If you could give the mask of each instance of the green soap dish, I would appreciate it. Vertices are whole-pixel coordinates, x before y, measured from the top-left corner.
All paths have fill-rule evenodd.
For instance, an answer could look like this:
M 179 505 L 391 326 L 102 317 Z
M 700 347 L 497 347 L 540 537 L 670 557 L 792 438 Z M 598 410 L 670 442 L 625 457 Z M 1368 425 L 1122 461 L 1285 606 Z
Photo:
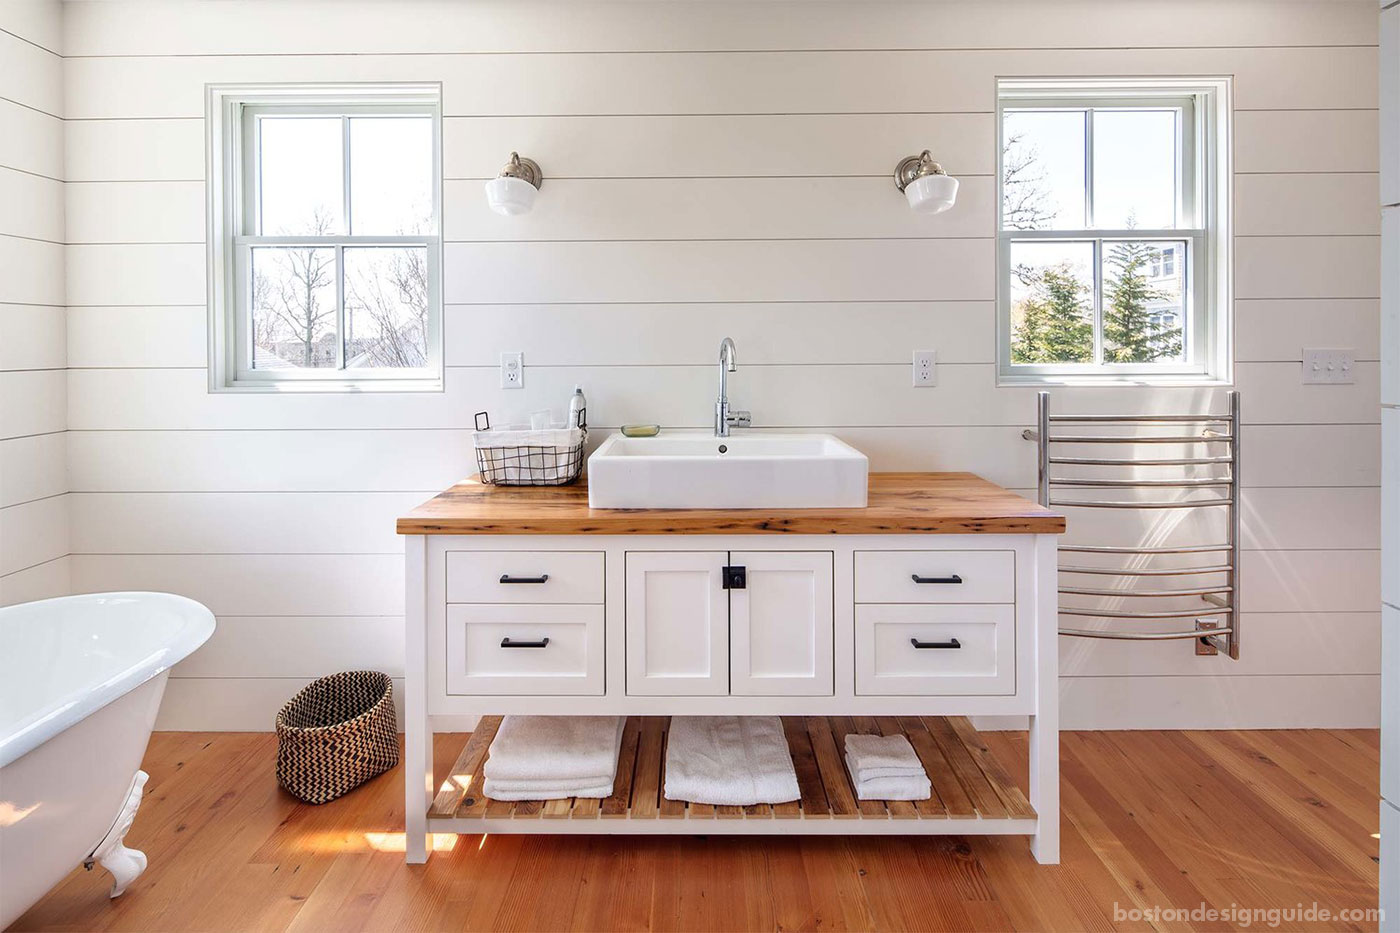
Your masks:
M 653 437 L 660 433 L 660 424 L 632 424 L 621 426 L 621 433 L 627 437 Z

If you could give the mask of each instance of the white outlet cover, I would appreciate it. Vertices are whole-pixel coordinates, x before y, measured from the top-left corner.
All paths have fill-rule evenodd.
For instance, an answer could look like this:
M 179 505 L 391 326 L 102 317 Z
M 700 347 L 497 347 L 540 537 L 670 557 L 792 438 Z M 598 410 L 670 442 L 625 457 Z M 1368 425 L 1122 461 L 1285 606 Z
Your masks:
M 917 350 L 913 353 L 912 376 L 912 384 L 916 387 L 931 387 L 937 385 L 936 350 Z
M 1323 348 L 1305 348 L 1303 352 L 1302 373 L 1302 384 L 1353 384 L 1355 380 L 1355 351 L 1351 349 Z
M 504 352 L 500 354 L 500 388 L 505 389 L 518 389 L 523 388 L 523 352 Z

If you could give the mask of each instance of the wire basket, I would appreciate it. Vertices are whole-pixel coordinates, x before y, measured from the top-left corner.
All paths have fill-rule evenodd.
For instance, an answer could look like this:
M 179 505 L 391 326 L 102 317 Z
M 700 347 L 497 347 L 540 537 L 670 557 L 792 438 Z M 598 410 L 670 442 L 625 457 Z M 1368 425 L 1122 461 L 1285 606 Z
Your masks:
M 533 430 L 526 428 L 491 429 L 488 415 L 483 411 L 476 416 L 477 430 L 474 435 L 478 470 L 481 482 L 488 485 L 541 486 L 566 485 L 577 481 L 582 472 L 587 435 L 586 413 L 580 413 L 580 427 Z

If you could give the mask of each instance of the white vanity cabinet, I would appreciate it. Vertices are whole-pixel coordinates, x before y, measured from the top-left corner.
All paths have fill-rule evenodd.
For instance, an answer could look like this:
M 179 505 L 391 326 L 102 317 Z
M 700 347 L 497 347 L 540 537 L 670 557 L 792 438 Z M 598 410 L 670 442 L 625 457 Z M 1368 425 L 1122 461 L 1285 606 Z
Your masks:
M 1023 833 L 1042 862 L 1058 859 L 1056 545 L 1063 518 L 969 474 L 873 474 L 865 510 L 589 510 L 586 487 L 511 490 L 462 483 L 401 519 L 407 563 L 405 711 L 408 859 L 423 861 L 429 824 L 433 832 L 786 833 Z M 670 716 L 773 715 L 782 717 L 804 797 L 785 808 L 689 808 L 664 799 L 664 751 Z M 510 714 L 627 716 L 617 799 L 509 804 L 480 796 L 480 769 L 501 716 Z M 905 732 L 924 759 L 939 801 L 920 808 L 856 806 L 842 760 L 843 737 L 854 732 Z M 1023 717 L 1031 729 L 1027 794 L 1007 778 L 967 717 Z M 477 730 L 448 774 L 433 775 L 430 753 L 434 731 Z
M 639 696 L 720 696 L 831 695 L 833 688 L 833 553 L 829 551 L 627 551 L 625 596 L 627 694 Z

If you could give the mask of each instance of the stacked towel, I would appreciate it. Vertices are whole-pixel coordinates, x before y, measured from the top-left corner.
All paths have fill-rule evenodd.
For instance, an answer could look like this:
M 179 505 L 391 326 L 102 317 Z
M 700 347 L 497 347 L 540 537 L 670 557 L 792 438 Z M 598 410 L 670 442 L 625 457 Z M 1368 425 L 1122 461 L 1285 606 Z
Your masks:
M 570 797 L 603 798 L 612 794 L 625 719 L 621 717 L 592 716 L 588 717 L 506 716 L 488 750 L 488 758 L 483 768 L 485 797 L 504 801 L 553 799 Z
M 664 792 L 665 799 L 707 804 L 745 806 L 762 803 L 781 803 L 796 800 L 800 795 L 794 768 L 780 719 L 776 717 L 672 717 L 668 740 Z
M 931 796 L 931 783 L 917 755 L 904 735 L 883 736 L 848 734 L 845 740 L 845 760 L 859 800 L 925 800 Z

